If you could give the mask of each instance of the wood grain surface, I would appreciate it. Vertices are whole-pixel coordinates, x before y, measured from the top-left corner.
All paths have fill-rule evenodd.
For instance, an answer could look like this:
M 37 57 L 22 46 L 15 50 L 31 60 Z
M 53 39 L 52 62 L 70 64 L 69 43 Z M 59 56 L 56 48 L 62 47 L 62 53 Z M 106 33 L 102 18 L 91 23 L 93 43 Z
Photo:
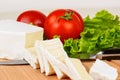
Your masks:
M 22 65 L 10 66 L 0 65 L 0 80 L 58 80 L 56 76 L 57 75 L 45 76 L 45 74 L 40 73 L 40 69 L 36 69 L 38 70 L 32 68 L 30 65 Z M 117 80 L 120 80 L 120 60 L 113 60 L 109 61 L 104 61 L 106 62 L 112 66 L 118 69 L 118 71 L 119 75 Z M 87 70 L 88 72 L 89 70 L 92 65 L 94 61 L 84 61 L 82 62 L 85 67 Z M 61 79 L 64 80 L 71 80 L 69 79 Z

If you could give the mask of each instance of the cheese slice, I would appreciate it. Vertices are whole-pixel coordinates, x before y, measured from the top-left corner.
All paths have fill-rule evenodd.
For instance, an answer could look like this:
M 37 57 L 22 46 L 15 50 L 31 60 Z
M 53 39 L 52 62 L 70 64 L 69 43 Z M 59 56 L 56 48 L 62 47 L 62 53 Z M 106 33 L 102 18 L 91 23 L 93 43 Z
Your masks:
M 33 69 L 37 69 L 40 68 L 39 61 L 38 63 L 37 55 L 35 47 L 30 47 L 32 48 L 28 48 L 23 51 L 24 55 L 23 53 L 24 57 L 24 59 L 31 65 Z
M 9 58 L 7 59 L 11 58 L 9 59 L 23 58 L 22 54 L 21 56 L 21 51 L 25 49 L 26 48 L 33 47 L 36 40 L 43 40 L 43 28 L 38 27 L 24 23 L 18 22 L 14 20 L 1 20 L 0 23 L 0 58 Z
M 93 80 L 116 80 L 118 75 L 117 69 L 109 65 L 103 61 L 98 59 L 97 59 L 90 69 L 89 74 L 92 76 Z
M 66 64 L 68 67 L 70 71 L 72 76 L 71 75 L 72 79 L 73 80 L 93 80 L 91 76 L 89 75 L 85 68 L 82 64 L 80 60 L 81 59 L 73 58 L 66 58 L 65 63 L 66 61 Z

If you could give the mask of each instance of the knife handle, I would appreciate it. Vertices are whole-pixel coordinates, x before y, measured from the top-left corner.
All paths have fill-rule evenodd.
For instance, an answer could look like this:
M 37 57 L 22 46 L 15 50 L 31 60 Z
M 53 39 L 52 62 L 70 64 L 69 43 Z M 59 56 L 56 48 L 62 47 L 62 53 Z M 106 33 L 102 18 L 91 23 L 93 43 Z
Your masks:
M 120 54 L 120 48 L 115 48 L 111 49 L 108 49 L 103 51 L 103 54 Z
M 120 60 L 120 54 L 97 54 L 96 57 L 97 59 L 108 60 Z

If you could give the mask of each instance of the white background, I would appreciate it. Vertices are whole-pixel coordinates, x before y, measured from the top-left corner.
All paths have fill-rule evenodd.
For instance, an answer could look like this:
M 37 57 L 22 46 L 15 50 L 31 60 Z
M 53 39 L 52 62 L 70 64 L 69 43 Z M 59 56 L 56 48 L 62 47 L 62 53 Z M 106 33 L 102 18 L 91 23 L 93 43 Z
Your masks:
M 89 14 L 93 14 L 97 11 L 95 10 L 101 9 L 110 8 L 111 12 L 113 12 L 117 14 L 120 14 L 120 0 L 1 0 L 0 3 L 0 19 L 12 18 L 16 18 L 19 13 L 25 10 L 32 9 L 40 10 L 41 11 L 47 15 L 48 13 L 49 15 L 49 12 L 55 9 L 61 8 L 65 8 L 74 9 L 78 11 L 82 16 L 85 16 Z
M 0 11 L 12 11 L 16 10 L 31 9 L 42 9 L 55 8 L 53 9 L 60 8 L 84 8 L 82 7 L 86 8 L 85 7 L 89 8 L 93 7 L 91 8 L 104 7 L 102 8 L 107 7 L 120 7 L 120 0 L 1 0 L 0 3 Z

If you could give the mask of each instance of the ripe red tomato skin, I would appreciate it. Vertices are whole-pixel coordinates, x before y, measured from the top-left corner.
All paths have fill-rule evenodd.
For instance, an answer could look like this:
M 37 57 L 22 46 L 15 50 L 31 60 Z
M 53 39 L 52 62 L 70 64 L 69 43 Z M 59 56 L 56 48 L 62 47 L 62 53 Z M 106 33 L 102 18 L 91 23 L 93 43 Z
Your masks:
M 59 17 L 64 15 L 66 11 L 69 11 L 65 9 L 59 9 L 57 10 L 56 10 L 49 14 L 45 21 L 44 26 L 44 30 L 45 36 L 49 39 L 51 39 L 54 38 L 52 37 L 56 35 L 60 36 L 61 41 L 64 42 L 65 39 L 71 38 L 75 39 L 80 37 L 80 32 L 82 32 L 84 28 L 83 24 L 79 18 L 76 14 L 74 14 L 70 17 L 72 17 L 72 20 L 66 20 Z
M 18 14 L 17 21 L 18 21 L 30 24 L 35 25 L 40 27 L 44 27 L 44 23 L 46 18 L 46 15 L 41 12 L 37 10 L 29 10 L 22 12 L 19 16 Z

